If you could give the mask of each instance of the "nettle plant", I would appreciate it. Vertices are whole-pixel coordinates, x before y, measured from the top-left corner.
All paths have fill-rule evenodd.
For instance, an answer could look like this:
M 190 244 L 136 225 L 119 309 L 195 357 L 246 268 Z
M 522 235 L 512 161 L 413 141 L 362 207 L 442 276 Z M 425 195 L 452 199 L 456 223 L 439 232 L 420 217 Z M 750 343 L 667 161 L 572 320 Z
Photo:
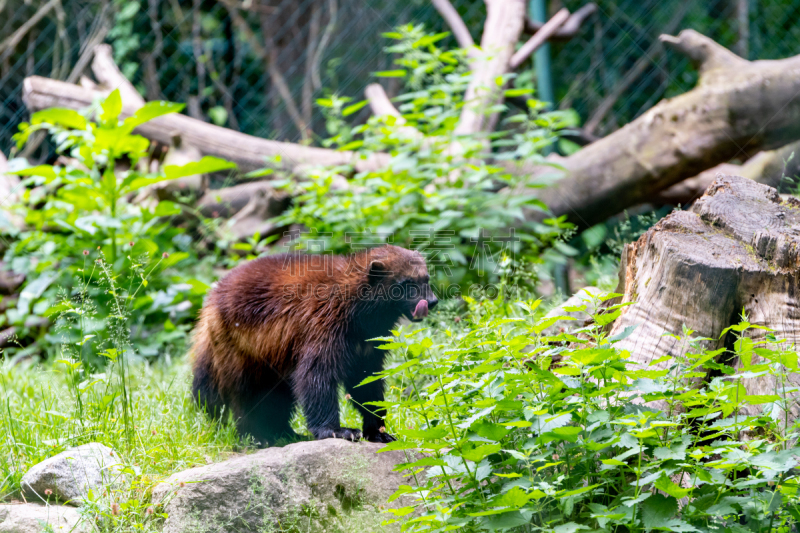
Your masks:
M 40 317 L 54 317 L 65 308 L 53 305 L 63 297 L 58 292 L 66 289 L 70 296 L 94 298 L 98 306 L 98 318 L 87 325 L 87 331 L 100 339 L 108 339 L 107 317 L 112 316 L 114 296 L 106 288 L 92 284 L 86 286 L 85 259 L 103 261 L 119 287 L 142 287 L 130 309 L 134 328 L 142 339 L 149 339 L 151 345 L 142 348 L 152 351 L 178 334 L 169 319 L 177 321 L 190 317 L 191 310 L 200 304 L 208 285 L 167 270 L 180 263 L 198 262 L 190 238 L 171 218 L 182 211 L 176 202 L 162 201 L 145 205 L 131 202 L 134 193 L 150 185 L 187 176 L 233 168 L 235 164 L 211 157 L 181 166 L 166 166 L 153 173 L 146 163 L 151 142 L 133 132 L 136 127 L 164 114 L 180 111 L 184 105 L 165 102 L 149 102 L 129 117 L 121 121 L 122 103 L 118 90 L 111 93 L 99 106 L 97 123 L 89 119 L 92 109 L 82 113 L 67 109 L 54 108 L 34 113 L 29 124 L 24 122 L 15 138 L 19 149 L 39 130 L 49 132 L 58 153 L 67 156 L 67 164 L 28 166 L 24 160 L 14 160 L 16 174 L 24 177 L 22 201 L 13 209 L 24 218 L 25 229 L 11 232 L 15 240 L 6 252 L 5 261 L 13 271 L 26 273 L 27 280 L 15 309 L 10 309 L 5 313 L 11 323 L 23 327 Z M 60 338 L 44 337 L 44 345 L 55 346 Z M 83 285 L 89 292 L 88 296 L 78 294 Z
M 455 131 L 470 78 L 464 50 L 441 50 L 436 44 L 448 34 L 427 35 L 420 27 L 404 26 L 386 36 L 398 42 L 386 51 L 399 54 L 396 63 L 401 69 L 376 73 L 379 77 L 402 78 L 407 90 L 395 99 L 403 120 L 393 116 L 372 117 L 364 124 L 352 126 L 347 119 L 366 105 L 365 101 L 354 103 L 347 97 L 331 96 L 317 101 L 326 113 L 329 138 L 324 145 L 355 151 L 361 158 L 376 153 L 390 154 L 391 162 L 384 168 L 354 174 L 351 167 L 320 168 L 311 171 L 309 179 L 276 181 L 296 198 L 292 207 L 276 221 L 284 225 L 298 224 L 315 230 L 299 239 L 300 247 L 309 240 L 325 242 L 325 249 L 341 254 L 363 245 L 373 245 L 385 242 L 426 252 L 440 283 L 462 284 L 497 281 L 497 260 L 503 253 L 521 263 L 539 261 L 540 252 L 553 244 L 568 224 L 563 220 L 547 220 L 543 223 L 525 222 L 522 208 L 546 209 L 533 195 L 519 193 L 525 180 L 498 164 L 502 160 L 542 160 L 541 151 L 555 140 L 555 131 L 575 124 L 573 112 L 542 112 L 542 103 L 528 99 L 528 112 L 509 117 L 505 122 L 509 130 L 478 136 L 455 135 Z M 528 95 L 533 91 L 527 87 L 506 90 L 506 96 Z
M 459 329 L 435 333 L 420 329 L 396 333 L 382 348 L 393 350 L 397 359 L 380 375 L 364 381 L 384 378 L 395 384 L 386 404 L 395 427 L 386 428 L 400 438 L 382 450 L 406 450 L 408 462 L 397 466 L 410 480 L 392 497 L 409 496 L 415 504 L 391 511 L 406 531 L 632 532 L 637 531 L 724 532 L 728 533 L 794 531 L 799 519 L 797 425 L 787 414 L 795 410 L 796 389 L 785 378 L 798 370 L 798 356 L 770 334 L 755 342 L 754 326 L 744 322 L 724 332 L 738 337 L 734 355 L 739 364 L 717 362 L 724 350 L 704 351 L 688 329 L 682 337 L 690 348 L 684 357 L 658 359 L 655 363 L 669 361 L 668 369 L 641 368 L 626 361 L 629 354 L 614 347 L 628 332 L 608 338 L 602 329 L 620 314 L 620 305 L 610 305 L 594 316 L 594 325 L 573 333 L 548 338 L 544 333 L 557 319 L 537 318 L 538 301 L 513 301 L 516 312 L 509 315 L 507 302 L 469 300 L 470 318 L 461 321 Z M 742 382 L 755 377 L 775 378 L 775 390 L 766 395 L 748 395 Z M 762 406 L 760 416 L 745 416 L 743 406 Z

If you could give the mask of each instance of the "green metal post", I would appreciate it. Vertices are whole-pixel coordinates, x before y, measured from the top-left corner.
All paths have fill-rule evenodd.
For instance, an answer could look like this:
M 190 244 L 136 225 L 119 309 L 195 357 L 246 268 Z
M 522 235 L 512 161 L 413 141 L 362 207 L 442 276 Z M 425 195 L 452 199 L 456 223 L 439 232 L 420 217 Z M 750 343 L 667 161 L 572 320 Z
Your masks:
M 554 95 L 551 72 L 550 45 L 546 43 L 534 53 L 534 63 L 537 85 L 537 99 L 546 103 L 550 109 L 554 108 Z M 557 290 L 567 299 L 572 294 L 569 277 L 569 266 L 567 261 L 553 265 L 553 283 Z M 529 0 L 529 16 L 532 21 L 543 23 L 547 21 L 547 0 Z M 552 146 L 548 146 L 543 150 L 544 154 L 552 153 Z
M 541 101 L 547 102 L 553 108 L 554 97 L 551 72 L 550 47 L 547 42 L 534 53 L 534 63 L 537 82 L 537 93 L 536 98 Z M 529 17 L 535 22 L 539 22 L 543 23 L 547 21 L 547 0 L 529 0 Z

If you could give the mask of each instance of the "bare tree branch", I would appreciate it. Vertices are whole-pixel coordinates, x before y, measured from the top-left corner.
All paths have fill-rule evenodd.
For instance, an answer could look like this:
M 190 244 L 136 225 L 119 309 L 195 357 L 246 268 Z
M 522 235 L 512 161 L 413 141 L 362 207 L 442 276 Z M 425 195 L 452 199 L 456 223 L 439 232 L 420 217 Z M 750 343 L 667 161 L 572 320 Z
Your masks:
M 400 112 L 395 108 L 382 86 L 376 83 L 367 86 L 365 90 L 365 95 L 369 103 L 370 108 L 375 116 L 391 116 L 396 118 L 395 124 L 400 126 L 399 131 L 402 134 L 412 139 L 421 139 L 425 136 L 414 127 L 405 125 L 406 121 Z
M 309 33 L 306 53 L 305 58 L 305 69 L 301 100 L 303 121 L 308 127 L 311 124 L 313 107 L 312 108 L 313 91 L 314 93 L 312 76 L 313 70 L 313 58 L 316 42 L 319 36 L 321 13 L 321 8 L 316 3 L 311 6 L 312 12 L 309 28 Z
M 550 40 L 566 41 L 571 39 L 577 35 L 586 19 L 597 11 L 597 5 L 593 3 L 588 3 L 570 15 L 569 19 L 551 36 Z M 531 20 L 530 18 L 526 18 L 524 32 L 527 34 L 533 35 L 543 27 L 545 23 Z
M 50 0 L 40 7 L 24 24 L 8 37 L 1 42 L 0 43 L 0 53 L 4 53 L 16 46 L 27 33 L 32 28 L 41 20 L 55 7 L 59 0 Z
M 388 115 L 397 117 L 396 123 L 401 125 L 405 124 L 405 120 L 400 112 L 394 106 L 383 88 L 380 84 L 374 83 L 368 85 L 365 90 L 365 95 L 368 101 L 373 114 L 377 116 L 383 116 Z
M 66 79 L 67 82 L 74 83 L 81 77 L 92 58 L 95 54 L 95 47 L 103 42 L 110 29 L 110 25 L 106 16 L 109 6 L 108 2 L 104 1 L 100 12 L 93 22 L 88 38 L 83 42 L 78 60 L 73 67 Z
M 511 58 L 509 63 L 510 69 L 517 69 L 534 52 L 556 33 L 559 27 L 565 23 L 570 15 L 568 9 L 564 8 L 559 11 L 515 53 Z
M 92 62 L 92 70 L 98 82 L 108 90 L 119 89 L 122 100 L 126 106 L 137 108 L 141 107 L 145 105 L 145 101 L 128 79 L 122 74 L 113 59 L 111 46 L 107 44 L 100 44 L 94 47 L 94 58 Z
M 312 68 L 312 81 L 314 90 L 322 89 L 322 85 L 319 71 L 322 55 L 328 44 L 336 25 L 337 19 L 338 8 L 336 0 L 328 0 L 329 10 L 329 19 L 325 29 L 313 57 Z
M 451 29 L 456 40 L 460 48 L 467 50 L 470 55 L 474 52 L 472 50 L 475 44 L 471 35 L 465 23 L 449 0 L 432 0 L 432 3 L 437 10 Z
M 497 120 L 498 114 L 492 107 L 502 102 L 503 88 L 496 81 L 509 73 L 509 63 L 521 34 L 525 13 L 525 0 L 485 0 L 487 8 L 487 16 L 481 41 L 481 50 L 475 56 L 472 66 L 472 77 L 465 95 L 465 104 L 455 130 L 456 135 L 473 134 L 492 130 Z

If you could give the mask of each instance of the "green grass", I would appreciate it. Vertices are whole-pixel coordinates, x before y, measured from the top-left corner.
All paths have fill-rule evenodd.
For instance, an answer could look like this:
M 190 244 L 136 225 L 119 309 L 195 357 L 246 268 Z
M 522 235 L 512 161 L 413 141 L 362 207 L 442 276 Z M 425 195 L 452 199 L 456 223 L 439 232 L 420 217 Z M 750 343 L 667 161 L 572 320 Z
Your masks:
M 133 482 L 119 493 L 111 492 L 92 496 L 95 500 L 86 510 L 106 519 L 101 531 L 153 530 L 159 520 L 158 509 L 149 509 L 149 491 L 156 484 L 173 473 L 195 466 L 223 459 L 236 450 L 245 451 L 231 423 L 216 424 L 195 407 L 189 392 L 190 371 L 184 361 L 170 365 L 132 365 L 127 374 L 129 394 L 130 432 L 125 429 L 121 385 L 112 373 L 94 375 L 75 385 L 70 366 L 63 364 L 12 365 L 6 362 L 0 366 L 0 433 L 0 501 L 20 500 L 20 478 L 31 466 L 68 448 L 91 442 L 100 442 L 119 452 L 121 461 L 133 473 Z M 111 506 L 119 500 L 119 508 Z
M 89 503 L 82 508 L 91 519 L 96 521 L 99 531 L 158 531 L 163 517 L 162 510 L 150 504 L 150 491 L 154 486 L 174 473 L 193 467 L 223 460 L 234 453 L 252 452 L 254 448 L 240 438 L 232 422 L 215 423 L 196 407 L 190 393 L 191 371 L 186 361 L 150 365 L 138 363 L 128 365 L 126 371 L 129 424 L 125 424 L 125 397 L 119 371 L 120 363 L 109 364 L 104 373 L 86 376 L 80 372 L 81 364 L 65 361 L 29 364 L 0 363 L 0 503 L 21 500 L 20 479 L 30 467 L 69 448 L 91 442 L 99 442 L 115 450 L 131 476 L 132 483 L 91 495 Z M 361 427 L 360 415 L 342 396 L 340 404 L 343 425 Z M 298 410 L 292 421 L 296 432 L 307 434 L 304 418 Z

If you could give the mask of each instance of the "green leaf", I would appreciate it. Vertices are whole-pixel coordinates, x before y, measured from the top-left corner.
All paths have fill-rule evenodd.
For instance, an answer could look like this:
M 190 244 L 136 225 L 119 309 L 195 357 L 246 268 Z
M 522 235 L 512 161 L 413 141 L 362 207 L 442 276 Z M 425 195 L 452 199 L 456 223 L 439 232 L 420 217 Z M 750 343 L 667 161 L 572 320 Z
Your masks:
M 154 101 L 147 103 L 136 111 L 133 115 L 127 118 L 123 123 L 123 127 L 128 134 L 138 126 L 158 117 L 171 113 L 180 112 L 186 105 L 164 101 Z
M 621 309 L 616 309 L 615 311 L 601 314 L 595 315 L 594 319 L 596 324 L 600 326 L 604 326 L 612 322 L 618 318 L 621 313 Z
M 161 201 L 157 206 L 154 212 L 154 216 L 169 216 L 181 214 L 181 210 L 179 206 L 173 202 L 169 201 Z
M 345 117 L 350 115 L 358 111 L 367 105 L 369 101 L 366 100 L 350 105 L 346 107 L 342 110 L 342 116 Z
M 509 507 L 517 509 L 525 505 L 530 499 L 530 498 L 522 488 L 518 486 L 514 486 L 509 491 L 494 499 L 488 504 L 495 507 Z
M 172 165 L 168 165 L 163 168 L 167 179 L 170 180 L 193 175 L 209 173 L 236 168 L 236 164 L 226 160 L 212 156 L 205 156 L 199 161 L 195 162 L 191 162 L 181 166 Z
M 490 455 L 498 452 L 501 448 L 501 444 L 494 444 L 490 445 L 484 445 L 471 449 L 463 451 L 461 455 L 464 458 L 471 461 L 478 462 Z
M 71 109 L 59 108 L 50 108 L 34 113 L 31 118 L 31 124 L 40 124 L 45 123 L 62 126 L 69 129 L 80 130 L 85 130 L 87 126 L 87 122 L 86 118 L 76 111 Z
M 490 531 L 507 531 L 530 523 L 531 519 L 531 514 L 527 512 L 515 510 L 508 512 L 504 511 L 496 516 L 492 516 L 485 520 L 482 524 L 484 528 Z
M 122 110 L 122 102 L 119 89 L 115 89 L 106 98 L 102 104 L 102 113 L 100 117 L 100 120 L 107 124 L 111 124 L 115 125 Z
M 348 151 L 357 149 L 364 145 L 364 141 L 360 140 L 354 140 L 340 147 L 339 148 L 340 151 Z
M 449 432 L 446 426 L 442 425 L 438 425 L 424 430 L 418 430 L 402 429 L 398 431 L 399 434 L 410 438 L 422 440 L 430 440 L 441 439 L 447 437 Z
M 509 430 L 500 425 L 482 421 L 477 421 L 471 425 L 471 429 L 476 432 L 480 436 L 493 441 L 501 441 L 509 432 Z
M 274 173 L 274 169 L 270 168 L 262 168 L 264 169 L 259 169 L 249 172 L 244 175 L 245 178 L 258 178 L 270 175 Z
M 558 441 L 577 442 L 578 436 L 582 430 L 582 428 L 573 426 L 567 427 L 558 427 L 549 432 L 543 433 L 541 436 L 543 442 Z
M 214 124 L 218 126 L 223 126 L 227 122 L 228 116 L 228 112 L 224 107 L 220 106 L 215 106 L 210 108 L 208 112 L 209 117 Z
M 412 44 L 413 48 L 420 48 L 418 47 L 428 46 L 446 37 L 451 34 L 448 32 L 443 32 L 431 35 L 427 35 L 419 39 Z
M 680 499 L 684 497 L 689 493 L 691 489 L 685 489 L 674 483 L 666 474 L 662 474 L 662 477 L 659 478 L 654 485 L 655 488 L 660 490 L 677 499 Z
M 522 88 L 524 89 L 509 89 L 504 92 L 505 97 L 515 97 L 533 94 L 533 89 L 528 89 Z
M 570 522 L 557 526 L 553 529 L 554 533 L 574 533 L 580 530 L 591 529 L 587 526 L 578 524 L 574 522 Z
M 781 399 L 780 395 L 747 395 L 743 398 L 745 402 L 751 405 L 757 405 L 771 402 L 775 402 Z
M 47 165 L 39 165 L 37 166 L 31 167 L 15 171 L 9 173 L 21 176 L 41 176 L 46 178 L 48 182 L 54 180 L 56 177 L 56 173 L 54 167 Z
M 385 71 L 379 71 L 374 73 L 374 76 L 387 78 L 390 77 L 402 77 L 406 76 L 407 72 L 406 70 L 389 70 Z
M 189 257 L 189 254 L 185 252 L 174 252 L 166 258 L 164 258 L 160 264 L 160 269 L 165 269 L 175 265 L 180 262 Z
M 648 499 L 641 503 L 641 511 L 642 523 L 647 530 L 651 529 L 664 527 L 667 521 L 675 516 L 678 512 L 678 502 L 676 498 L 672 497 L 667 497 L 656 493 L 651 495 Z

